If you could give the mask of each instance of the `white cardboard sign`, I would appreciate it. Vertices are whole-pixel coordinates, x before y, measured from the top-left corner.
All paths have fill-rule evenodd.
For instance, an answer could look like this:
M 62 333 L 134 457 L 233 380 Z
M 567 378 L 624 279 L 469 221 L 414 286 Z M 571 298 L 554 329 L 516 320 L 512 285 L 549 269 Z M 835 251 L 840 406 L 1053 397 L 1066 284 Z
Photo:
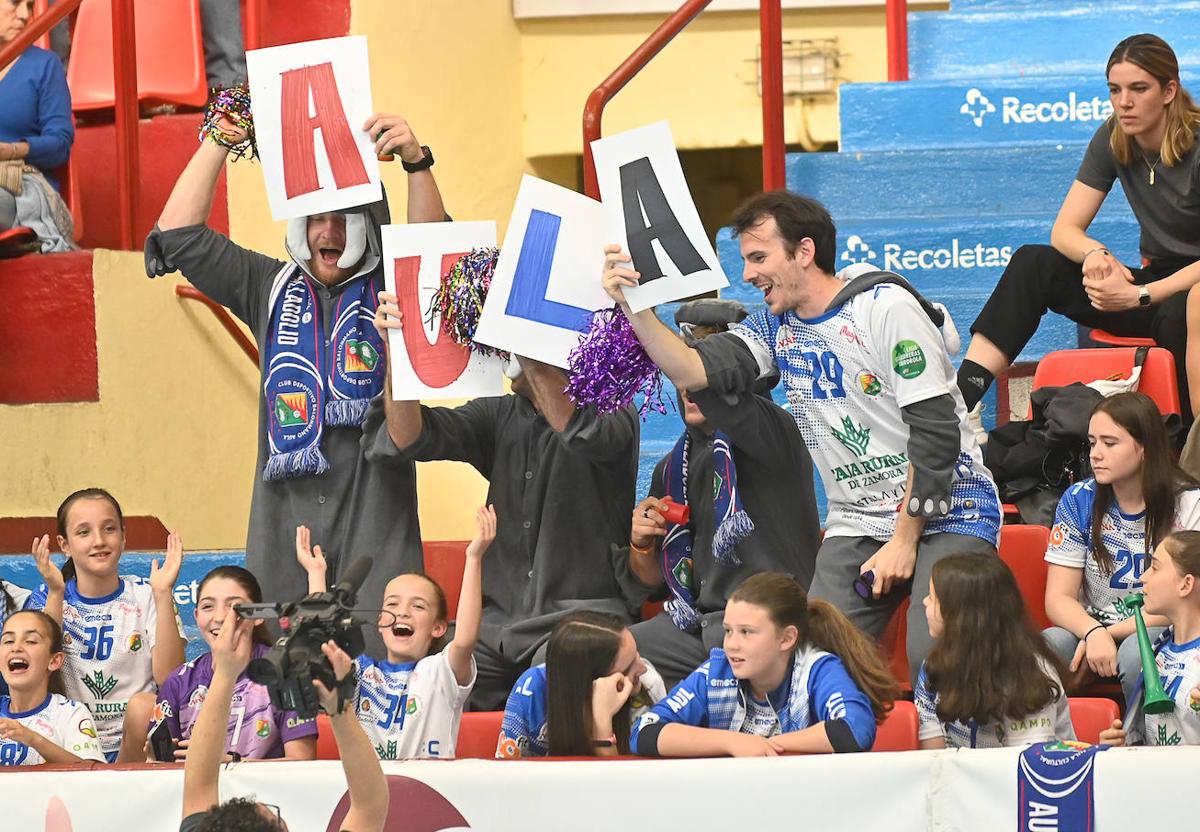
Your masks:
M 643 275 L 641 285 L 623 291 L 632 312 L 729 286 L 728 282 L 702 224 L 686 182 L 668 123 L 663 121 L 593 141 L 591 145 L 610 242 L 618 242 L 633 257 L 633 267 Z
M 499 357 L 482 355 L 455 343 L 441 329 L 441 316 L 435 313 L 432 319 L 426 314 L 442 276 L 459 257 L 475 248 L 496 246 L 496 227 L 493 221 L 480 222 L 439 222 L 423 224 L 390 225 L 382 228 L 384 278 L 387 290 L 396 294 L 403 318 L 403 328 L 389 331 L 389 355 L 393 401 L 447 398 L 469 398 L 503 395 L 503 365 Z
M 381 198 L 380 171 L 373 140 L 362 128 L 373 113 L 366 36 L 348 36 L 248 51 L 246 57 L 256 136 L 273 219 L 284 220 L 375 202 Z
M 476 337 L 482 343 L 566 369 L 569 354 L 590 324 L 590 313 L 613 304 L 600 284 L 604 260 L 603 248 L 607 239 L 602 205 L 586 196 L 525 174 L 519 190 Z

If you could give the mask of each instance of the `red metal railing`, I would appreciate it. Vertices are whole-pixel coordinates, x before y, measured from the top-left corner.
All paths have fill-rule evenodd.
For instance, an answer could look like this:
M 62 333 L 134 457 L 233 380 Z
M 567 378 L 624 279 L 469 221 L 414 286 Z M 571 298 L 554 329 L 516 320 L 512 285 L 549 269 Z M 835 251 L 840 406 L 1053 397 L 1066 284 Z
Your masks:
M 256 345 L 251 341 L 226 309 L 193 287 L 185 285 L 176 285 L 175 294 L 181 298 L 198 301 L 208 307 L 224 328 L 257 368 L 259 362 L 259 352 Z
M 134 230 L 135 209 L 139 199 L 137 70 L 134 31 L 134 0 L 111 0 L 115 94 L 115 126 L 117 145 L 118 208 L 120 223 L 120 240 L 122 249 L 135 249 Z M 60 0 L 32 19 L 18 36 L 0 51 L 0 71 L 7 66 L 63 19 L 76 12 L 83 0 Z
M 590 143 L 602 135 L 602 116 L 606 104 L 678 34 L 708 6 L 711 0 L 686 0 L 627 58 L 589 94 L 583 113 L 584 192 L 594 198 L 600 197 Z M 782 44 L 780 0 L 760 0 L 760 19 L 762 34 L 763 153 L 764 189 L 784 188 L 784 158 L 782 80 Z
M 909 77 L 907 33 L 907 0 L 886 0 L 886 17 L 888 72 L 888 81 L 907 81 Z
M 244 40 L 246 51 L 260 48 L 264 45 L 262 33 L 266 15 L 266 0 L 244 0 L 244 12 L 243 16 L 244 32 Z

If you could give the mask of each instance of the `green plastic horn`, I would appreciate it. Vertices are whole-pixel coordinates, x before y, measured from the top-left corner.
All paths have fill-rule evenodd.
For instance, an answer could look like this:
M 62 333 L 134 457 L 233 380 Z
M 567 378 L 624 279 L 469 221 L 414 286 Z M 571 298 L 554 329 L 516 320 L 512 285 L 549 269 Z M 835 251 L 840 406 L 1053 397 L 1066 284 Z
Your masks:
M 1126 611 L 1134 617 L 1142 669 L 1144 694 L 1143 710 L 1147 714 L 1161 714 L 1173 712 L 1176 703 L 1163 689 L 1154 653 L 1142 614 L 1144 598 L 1142 593 L 1134 593 L 1124 598 L 1122 604 Z

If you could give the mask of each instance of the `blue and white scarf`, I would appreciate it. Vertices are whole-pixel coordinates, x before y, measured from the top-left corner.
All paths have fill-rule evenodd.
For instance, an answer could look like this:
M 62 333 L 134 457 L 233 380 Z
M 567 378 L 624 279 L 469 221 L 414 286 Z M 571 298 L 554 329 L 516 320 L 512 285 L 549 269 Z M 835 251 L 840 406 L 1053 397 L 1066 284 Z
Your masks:
M 754 531 L 754 524 L 742 506 L 737 486 L 736 470 L 728 438 L 719 430 L 713 437 L 713 471 L 714 529 L 712 544 L 713 557 L 719 564 L 729 567 L 741 566 L 741 561 L 736 554 L 736 546 Z M 663 606 L 680 630 L 694 632 L 700 627 L 700 614 L 696 606 L 693 584 L 692 531 L 690 525 L 669 524 L 662 545 L 664 578 L 672 597 Z M 664 472 L 664 485 L 668 496 L 677 504 L 686 504 L 691 431 L 685 430 L 670 454 Z
M 378 279 L 360 278 L 341 293 L 333 309 L 334 321 L 327 342 L 321 306 L 309 281 L 299 267 L 289 263 L 276 275 L 270 297 L 271 316 L 267 333 L 264 396 L 270 411 L 268 422 L 269 455 L 262 478 L 267 481 L 324 473 L 330 466 L 319 449 L 324 427 L 359 426 L 364 420 L 370 400 L 383 389 L 386 369 L 384 346 L 372 324 L 377 303 Z
M 1062 832 L 1091 832 L 1095 829 L 1093 773 L 1096 753 L 1107 750 L 1108 746 L 1094 746 L 1078 742 L 1057 742 L 1033 745 L 1022 753 L 1017 764 L 1018 829 L 1053 829 Z

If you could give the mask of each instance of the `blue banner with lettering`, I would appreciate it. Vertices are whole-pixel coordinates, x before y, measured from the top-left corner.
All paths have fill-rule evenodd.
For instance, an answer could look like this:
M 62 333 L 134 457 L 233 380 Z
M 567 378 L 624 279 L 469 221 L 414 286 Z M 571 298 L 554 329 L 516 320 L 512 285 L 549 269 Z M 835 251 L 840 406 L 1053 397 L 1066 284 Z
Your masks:
M 1022 832 L 1091 832 L 1095 829 L 1093 776 L 1095 754 L 1109 747 L 1076 742 L 1056 742 L 1030 746 L 1019 758 L 1017 776 L 1018 802 L 1018 829 Z

